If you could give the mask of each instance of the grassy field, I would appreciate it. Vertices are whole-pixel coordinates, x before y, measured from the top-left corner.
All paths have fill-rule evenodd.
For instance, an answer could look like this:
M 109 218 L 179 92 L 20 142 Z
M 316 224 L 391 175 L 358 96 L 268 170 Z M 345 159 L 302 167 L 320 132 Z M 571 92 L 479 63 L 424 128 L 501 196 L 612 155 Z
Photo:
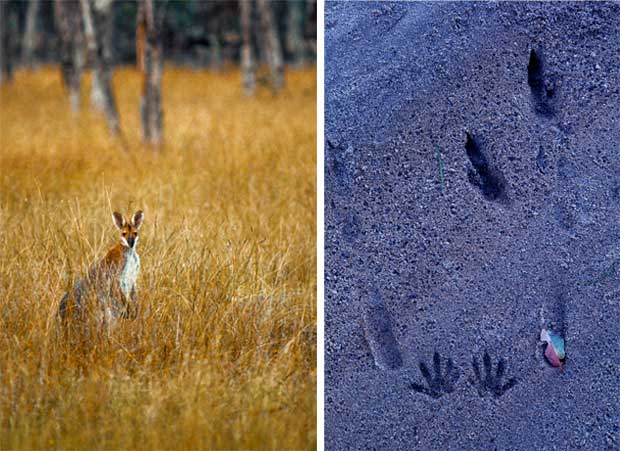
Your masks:
M 35 72 L 18 72 L 13 83 L 0 90 L 0 449 L 313 449 L 316 445 L 316 256 L 315 252 L 316 166 L 316 77 L 313 69 L 288 73 L 287 89 L 278 97 L 265 90 L 250 99 L 243 96 L 238 72 L 216 74 L 168 68 L 164 77 L 165 148 L 159 154 L 140 144 L 138 125 L 140 79 L 133 69 L 121 69 L 115 74 L 114 85 L 129 151 L 124 153 L 108 133 L 103 117 L 89 109 L 89 79 L 83 87 L 83 114 L 72 117 L 57 68 L 45 68 Z M 146 212 L 138 250 L 143 264 L 138 291 L 140 314 L 136 320 L 122 322 L 109 337 L 104 335 L 78 347 L 67 342 L 55 313 L 62 295 L 118 238 L 110 214 L 115 209 L 129 216 L 139 208 Z

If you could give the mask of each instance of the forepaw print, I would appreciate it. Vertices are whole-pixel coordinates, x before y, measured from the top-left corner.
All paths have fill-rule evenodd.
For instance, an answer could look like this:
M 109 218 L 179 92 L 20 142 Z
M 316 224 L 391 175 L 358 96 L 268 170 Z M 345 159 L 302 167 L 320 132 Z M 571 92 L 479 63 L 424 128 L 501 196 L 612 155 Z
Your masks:
M 456 383 L 460 376 L 460 371 L 454 365 L 452 360 L 448 358 L 446 365 L 445 370 L 442 374 L 441 367 L 441 359 L 439 354 L 435 351 L 433 358 L 433 370 L 434 374 L 431 374 L 428 368 L 424 362 L 419 363 L 420 370 L 428 386 L 421 385 L 413 382 L 410 387 L 415 391 L 429 396 L 435 399 L 439 398 L 445 394 L 454 392 Z
M 516 385 L 517 381 L 515 378 L 510 378 L 504 384 L 503 379 L 505 368 L 505 364 L 504 359 L 500 358 L 498 362 L 496 371 L 494 372 L 489 354 L 486 351 L 483 356 L 484 376 L 482 374 L 476 357 L 472 358 L 472 363 L 475 379 L 470 379 L 470 383 L 477 388 L 479 394 L 482 398 L 489 392 L 493 397 L 498 398 L 504 394 L 510 389 Z

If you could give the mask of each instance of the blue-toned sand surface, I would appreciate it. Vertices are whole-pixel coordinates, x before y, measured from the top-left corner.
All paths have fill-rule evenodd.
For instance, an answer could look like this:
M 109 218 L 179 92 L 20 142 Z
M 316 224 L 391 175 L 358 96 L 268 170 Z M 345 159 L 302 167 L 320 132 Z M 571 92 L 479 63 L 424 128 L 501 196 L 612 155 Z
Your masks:
M 620 3 L 344 3 L 326 3 L 325 120 L 326 395 L 326 450 L 620 450 L 620 45 Z M 546 362 L 540 335 L 544 326 L 565 338 L 566 356 L 563 373 Z

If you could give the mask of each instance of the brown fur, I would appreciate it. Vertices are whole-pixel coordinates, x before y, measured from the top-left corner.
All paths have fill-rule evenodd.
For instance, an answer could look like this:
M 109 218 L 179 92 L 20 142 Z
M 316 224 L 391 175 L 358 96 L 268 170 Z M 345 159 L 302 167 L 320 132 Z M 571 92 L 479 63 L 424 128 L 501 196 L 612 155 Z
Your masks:
M 121 276 L 127 262 L 128 257 L 138 239 L 138 230 L 141 225 L 143 217 L 143 212 L 139 211 L 132 217 L 132 221 L 128 221 L 116 211 L 113 215 L 114 222 L 120 233 L 119 240 L 114 246 L 109 249 L 104 258 L 90 268 L 85 278 L 78 281 L 72 290 L 68 291 L 61 301 L 59 308 L 59 315 L 64 319 L 70 316 L 81 317 L 88 311 L 92 311 L 95 306 L 103 309 L 105 317 L 111 315 L 115 317 L 134 318 L 136 314 L 136 294 L 133 288 L 128 298 L 121 288 Z M 93 297 L 99 301 L 93 304 Z M 73 312 L 73 315 L 68 315 L 67 312 Z

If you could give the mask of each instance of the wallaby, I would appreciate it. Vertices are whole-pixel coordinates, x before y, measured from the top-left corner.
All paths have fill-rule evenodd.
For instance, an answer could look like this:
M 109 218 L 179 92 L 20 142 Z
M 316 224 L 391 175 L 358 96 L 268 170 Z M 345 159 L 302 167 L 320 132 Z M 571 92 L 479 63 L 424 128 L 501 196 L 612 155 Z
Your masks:
M 112 216 L 115 225 L 120 232 L 120 239 L 107 253 L 105 257 L 91 268 L 86 276 L 75 284 L 74 288 L 65 294 L 61 301 L 59 308 L 60 318 L 67 319 L 71 316 L 84 319 L 85 312 L 93 312 L 97 319 L 102 319 L 107 325 L 113 325 L 117 318 L 135 318 L 137 311 L 136 282 L 140 268 L 140 259 L 135 249 L 138 241 L 138 231 L 143 221 L 143 212 L 139 210 L 133 216 L 129 223 L 119 212 L 114 212 Z M 89 300 L 97 300 L 91 304 Z

